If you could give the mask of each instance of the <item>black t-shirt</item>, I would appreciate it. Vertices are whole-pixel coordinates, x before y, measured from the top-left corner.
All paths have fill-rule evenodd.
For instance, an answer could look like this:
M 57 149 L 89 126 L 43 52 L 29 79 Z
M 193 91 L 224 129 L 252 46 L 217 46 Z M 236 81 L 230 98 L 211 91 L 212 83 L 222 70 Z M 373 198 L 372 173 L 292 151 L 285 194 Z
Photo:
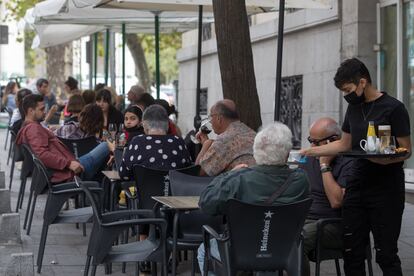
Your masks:
M 308 157 L 307 162 L 299 166 L 306 172 L 310 184 L 312 203 L 308 214 L 308 218 L 311 219 L 330 218 L 341 217 L 341 208 L 333 209 L 326 195 L 323 184 L 322 175 L 320 171 L 320 165 L 319 160 L 313 157 Z M 334 178 L 341 188 L 346 188 L 346 180 L 351 170 L 353 159 L 339 156 L 333 160 L 331 164 L 333 178 Z
M 377 134 L 378 132 L 378 125 L 391 125 L 391 135 L 397 137 L 405 137 L 410 135 L 410 122 L 408 113 L 403 103 L 390 96 L 385 92 L 381 92 L 384 94 L 374 101 L 355 105 L 349 105 L 347 109 L 344 121 L 342 126 L 342 130 L 347 133 L 351 134 L 352 138 L 352 150 L 357 150 L 361 151 L 360 145 L 360 140 L 366 139 L 366 137 L 369 121 L 374 121 Z

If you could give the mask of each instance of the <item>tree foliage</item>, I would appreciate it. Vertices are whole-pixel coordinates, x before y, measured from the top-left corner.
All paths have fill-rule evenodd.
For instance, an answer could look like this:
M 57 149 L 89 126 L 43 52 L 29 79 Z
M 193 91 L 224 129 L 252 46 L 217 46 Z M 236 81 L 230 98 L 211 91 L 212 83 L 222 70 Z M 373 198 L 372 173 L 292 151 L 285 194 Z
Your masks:
M 181 34 L 176 32 L 169 34 L 160 34 L 160 67 L 161 83 L 170 83 L 174 80 L 178 78 L 178 63 L 176 57 L 177 52 L 181 47 Z M 142 47 L 144 50 L 148 66 L 150 71 L 150 75 L 153 81 L 155 81 L 155 36 L 151 34 L 140 34 L 139 37 Z
M 11 20 L 18 21 L 23 18 L 27 10 L 31 8 L 36 4 L 42 1 L 36 0 L 0 0 L 0 4 L 4 3 L 6 8 L 8 11 L 5 16 L 4 20 Z

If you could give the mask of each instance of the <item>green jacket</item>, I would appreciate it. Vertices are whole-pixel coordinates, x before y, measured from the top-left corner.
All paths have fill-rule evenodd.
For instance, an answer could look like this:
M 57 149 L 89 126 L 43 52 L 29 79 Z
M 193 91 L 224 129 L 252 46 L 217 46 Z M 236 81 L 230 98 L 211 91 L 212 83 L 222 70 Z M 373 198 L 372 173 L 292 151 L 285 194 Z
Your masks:
M 287 189 L 273 202 L 273 205 L 282 204 L 286 204 L 302 200 L 309 197 L 309 183 L 304 171 L 299 169 L 295 171 L 291 170 L 285 165 L 281 166 L 267 165 L 259 165 L 251 167 L 224 173 L 216 177 L 206 188 L 202 193 L 200 197 L 199 205 L 202 211 L 211 215 L 218 215 L 223 213 L 224 206 L 227 200 L 232 199 L 237 199 L 243 202 L 255 204 L 263 204 L 280 186 L 284 184 L 290 174 L 294 173 L 291 183 Z

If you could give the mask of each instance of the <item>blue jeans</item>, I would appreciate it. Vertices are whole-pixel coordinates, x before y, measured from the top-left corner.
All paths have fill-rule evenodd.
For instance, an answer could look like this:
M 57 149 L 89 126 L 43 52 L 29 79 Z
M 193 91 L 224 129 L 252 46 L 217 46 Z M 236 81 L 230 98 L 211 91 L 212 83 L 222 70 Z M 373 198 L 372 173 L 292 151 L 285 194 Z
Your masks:
M 83 178 L 86 180 L 90 180 L 93 179 L 96 174 L 101 167 L 104 163 L 110 152 L 108 148 L 108 144 L 106 142 L 102 142 L 91 151 L 88 153 L 80 157 L 79 158 L 78 160 L 84 168 Z
M 204 267 L 204 263 L 205 251 L 204 243 L 203 243 L 199 246 L 198 250 L 198 254 L 197 257 L 201 273 L 204 276 L 203 271 Z M 218 248 L 217 240 L 215 239 L 211 239 L 210 242 L 210 252 L 211 256 L 220 261 L 221 260 L 220 255 Z M 214 276 L 215 274 L 209 271 L 208 275 Z

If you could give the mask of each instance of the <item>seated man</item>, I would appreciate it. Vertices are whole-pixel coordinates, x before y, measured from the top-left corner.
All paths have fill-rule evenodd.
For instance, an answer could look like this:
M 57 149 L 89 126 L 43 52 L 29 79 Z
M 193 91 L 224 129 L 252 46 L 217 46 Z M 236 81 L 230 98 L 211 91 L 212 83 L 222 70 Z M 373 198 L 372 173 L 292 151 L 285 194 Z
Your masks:
M 253 153 L 257 165 L 248 168 L 242 163 L 232 170 L 240 170 L 228 172 L 216 177 L 206 188 L 202 193 L 200 197 L 199 205 L 202 211 L 211 215 L 218 215 L 222 214 L 224 206 L 227 200 L 232 199 L 238 199 L 246 203 L 259 204 L 263 204 L 289 179 L 288 187 L 277 197 L 273 201 L 272 205 L 283 204 L 287 204 L 306 199 L 308 197 L 309 185 L 305 173 L 301 170 L 291 170 L 286 164 L 289 153 L 292 147 L 292 133 L 286 125 L 277 122 L 261 130 L 254 140 Z M 198 254 L 198 259 L 201 271 L 203 270 L 204 258 L 204 245 L 202 244 L 199 249 Z M 214 239 L 211 243 L 211 253 L 215 258 L 219 259 L 217 243 Z
M 196 160 L 196 164 L 200 164 L 202 170 L 201 174 L 206 174 L 210 176 L 215 176 L 225 171 L 230 170 L 239 164 L 253 165 L 255 161 L 253 157 L 253 143 L 256 133 L 239 120 L 238 113 L 234 102 L 230 100 L 226 99 L 216 103 L 211 107 L 209 116 L 214 132 L 219 136 L 214 140 L 210 140 L 207 134 L 198 131 L 196 136 L 202 145 L 201 150 Z
M 186 167 L 191 164 L 191 159 L 184 142 L 183 139 L 173 135 L 167 135 L 168 127 L 168 117 L 167 113 L 163 107 L 159 105 L 150 105 L 145 111 L 142 118 L 142 123 L 145 134 L 138 135 L 132 139 L 124 154 L 119 170 L 119 174 L 122 179 L 128 180 L 133 177 L 133 166 L 137 164 L 146 167 L 161 170 L 172 170 Z
M 73 180 L 74 175 L 84 172 L 84 178 L 88 180 L 92 179 L 95 175 L 100 167 L 104 164 L 110 152 L 114 150 L 114 145 L 110 143 L 104 142 L 95 147 L 92 151 L 76 160 L 75 156 L 67 148 L 51 131 L 39 124 L 45 118 L 45 107 L 42 95 L 34 94 L 26 96 L 23 100 L 22 108 L 25 115 L 25 119 L 16 139 L 16 144 L 28 144 L 31 148 L 33 152 L 43 163 L 46 167 L 53 170 L 51 181 L 53 183 L 60 183 Z
M 311 188 L 311 197 L 313 200 L 303 231 L 304 239 L 304 262 L 303 275 L 310 275 L 309 260 L 309 255 L 313 253 L 316 248 L 316 242 L 317 220 L 324 218 L 334 218 L 341 217 L 341 208 L 346 182 L 346 178 L 352 165 L 352 159 L 339 156 L 319 157 L 321 158 L 308 157 L 308 161 L 300 167 L 307 173 Z M 308 139 L 312 146 L 319 146 L 340 139 L 341 135 L 340 129 L 336 122 L 330 118 L 321 118 L 314 122 L 311 126 Z M 335 248 L 342 249 L 342 233 L 341 224 L 330 224 L 325 227 L 322 243 L 324 247 L 335 249 Z

